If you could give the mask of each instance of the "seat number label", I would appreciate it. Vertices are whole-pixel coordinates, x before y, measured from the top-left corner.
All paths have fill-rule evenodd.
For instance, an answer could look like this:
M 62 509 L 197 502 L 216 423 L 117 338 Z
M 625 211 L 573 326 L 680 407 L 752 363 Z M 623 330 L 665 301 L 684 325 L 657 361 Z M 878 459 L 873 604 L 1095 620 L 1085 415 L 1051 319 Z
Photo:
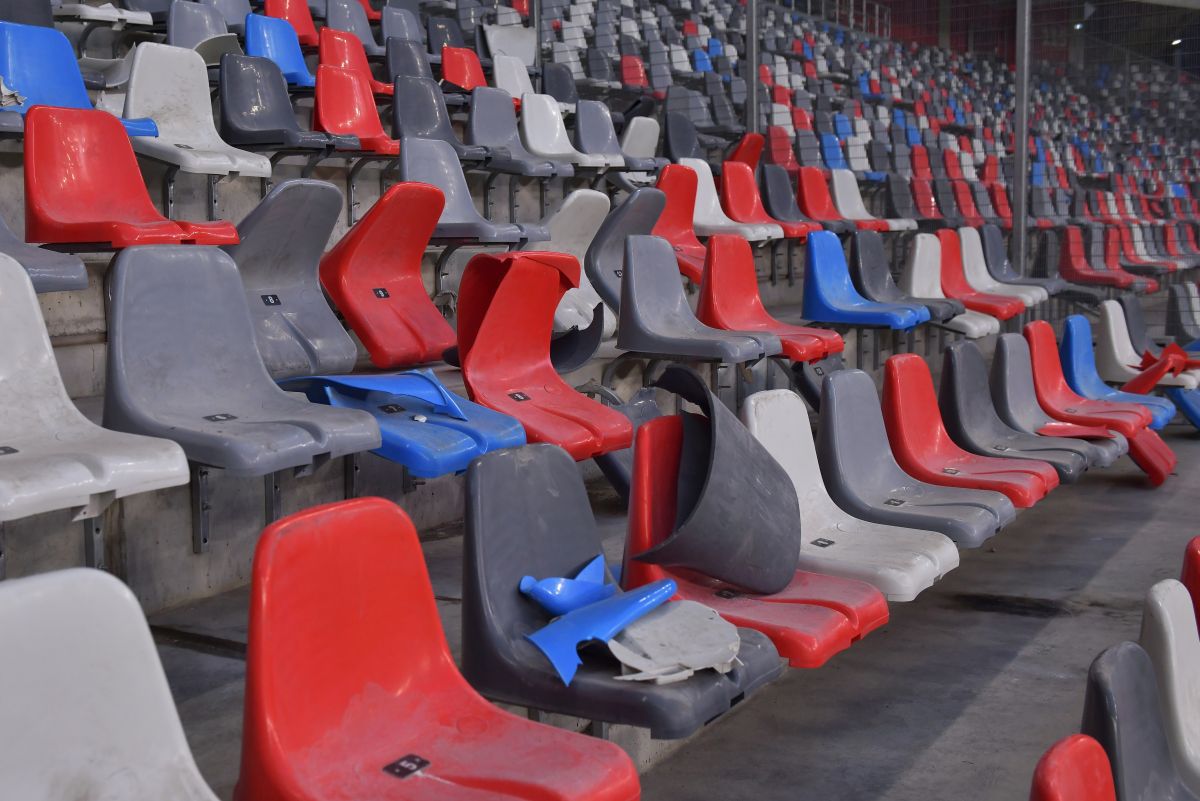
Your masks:
M 902 499 L 894 498 L 890 498 L 884 501 L 885 505 L 894 506 L 899 506 L 904 504 L 906 502 Z
M 530 396 L 522 392 L 511 392 L 513 393 L 508 393 L 510 398 L 519 402 L 529 401 L 531 399 Z
M 396 414 L 405 411 L 404 407 L 398 404 L 385 404 L 378 407 L 382 412 L 389 414 Z
M 959 472 L 959 470 L 954 468 L 947 467 L 942 469 L 942 472 L 949 475 L 957 475 Z
M 267 306 L 279 306 L 282 302 L 279 296 L 274 294 L 265 294 L 260 296 L 263 303 Z
M 835 541 L 825 538 L 819 538 L 812 541 L 811 544 L 817 547 L 826 548 L 836 543 Z
M 18 453 L 18 449 L 14 448 L 10 446 L 0 446 L 0 456 L 10 455 Z
M 394 762 L 384 766 L 383 771 L 396 777 L 402 779 L 406 778 L 422 770 L 431 764 L 429 761 L 415 754 L 409 754 L 399 759 Z
M 374 288 L 372 291 L 375 297 L 381 299 L 386 299 L 390 297 L 389 291 L 385 288 Z
M 206 416 L 202 419 L 212 422 L 223 422 L 237 419 L 237 416 L 229 413 L 220 413 Z

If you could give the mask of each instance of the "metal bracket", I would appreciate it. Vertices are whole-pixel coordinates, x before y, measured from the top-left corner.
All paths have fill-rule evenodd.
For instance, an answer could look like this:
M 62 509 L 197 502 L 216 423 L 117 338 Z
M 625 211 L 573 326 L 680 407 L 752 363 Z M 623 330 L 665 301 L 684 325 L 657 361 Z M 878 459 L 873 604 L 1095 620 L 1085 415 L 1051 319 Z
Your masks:
M 104 519 L 100 515 L 82 520 L 84 539 L 85 565 L 89 567 L 103 570 L 107 569 L 105 554 L 104 531 Z
M 211 504 L 209 500 L 209 467 L 191 463 L 190 468 L 191 475 L 190 486 L 192 521 L 192 532 L 193 552 L 199 554 L 207 552 L 209 548 L 210 532 L 210 518 Z
M 207 194 L 208 208 L 208 220 L 213 221 L 217 219 L 218 195 L 217 184 L 221 176 L 209 175 L 208 178 Z
M 424 479 L 415 478 L 411 473 L 407 467 L 402 468 L 401 491 L 404 494 L 414 492 L 417 488 L 425 483 Z
M 163 177 L 163 203 L 165 216 L 169 219 L 174 219 L 174 210 L 175 182 L 176 176 L 180 169 L 178 165 L 168 165 Z
M 281 510 L 281 488 L 277 473 L 272 472 L 264 476 L 265 524 L 269 525 L 279 519 Z
M 605 740 L 609 740 L 609 732 L 610 724 L 606 722 L 594 720 L 588 725 L 587 733 L 598 739 Z
M 359 464 L 359 454 L 355 453 L 351 453 L 344 457 L 344 499 L 349 500 L 358 497 L 358 481 L 361 468 Z

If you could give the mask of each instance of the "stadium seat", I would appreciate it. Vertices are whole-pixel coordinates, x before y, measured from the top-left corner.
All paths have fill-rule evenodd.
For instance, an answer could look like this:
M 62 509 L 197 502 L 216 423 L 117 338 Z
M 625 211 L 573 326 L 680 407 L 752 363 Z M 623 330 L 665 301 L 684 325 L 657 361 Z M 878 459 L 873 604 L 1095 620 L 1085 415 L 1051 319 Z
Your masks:
M 944 323 L 965 312 L 965 306 L 959 301 L 938 297 L 912 297 L 902 292 L 892 279 L 882 235 L 874 231 L 858 231 L 851 236 L 850 274 L 855 287 L 867 299 L 876 302 L 926 307 L 932 321 Z
M 359 0 L 326 0 L 326 25 L 334 29 L 354 34 L 362 43 L 368 57 L 381 57 L 385 55 L 385 48 L 377 40 L 371 28 L 367 13 Z
M 222 245 L 237 243 L 237 232 L 229 222 L 199 223 L 165 219 L 150 201 L 129 138 L 119 120 L 106 112 L 43 106 L 32 109 L 26 116 L 25 167 L 26 241 L 74 246 L 78 250 L 120 248 L 136 245 L 179 243 Z
M 795 362 L 805 362 L 823 359 L 844 349 L 844 343 L 840 335 L 833 331 L 784 323 L 772 317 L 763 304 L 759 291 L 751 246 L 744 238 L 729 234 L 718 234 L 709 239 L 703 276 L 701 282 L 696 315 L 705 325 L 731 332 L 766 332 L 778 337 L 782 346 L 782 355 Z M 728 181 L 739 164 L 728 163 L 724 179 Z
M 594 100 L 579 100 L 575 105 L 573 144 L 584 155 L 604 157 L 608 170 L 626 170 L 629 159 L 622 151 L 620 142 L 617 137 L 610 111 L 602 102 Z M 637 166 L 642 169 L 654 169 L 654 161 L 640 160 Z M 521 69 L 526 70 L 522 63 Z
M 373 364 L 380 369 L 393 369 L 439 360 L 446 349 L 455 345 L 455 333 L 428 296 L 421 275 L 421 260 L 444 203 L 441 192 L 431 186 L 414 183 L 394 184 L 320 261 L 320 279 L 326 293 L 365 346 Z
M 950 227 L 938 231 L 936 235 L 940 244 L 941 287 L 946 296 L 961 300 L 968 309 L 1003 320 L 1009 319 L 1023 312 L 1025 308 L 1025 302 L 1016 296 L 995 294 L 979 291 L 969 282 L 964 268 L 961 247 L 958 232 Z
M 952 440 L 943 423 L 929 367 L 920 356 L 912 353 L 895 355 L 886 360 L 883 387 L 882 408 L 892 452 L 899 466 L 912 477 L 932 484 L 1002 492 L 1019 508 L 1031 507 L 1059 484 L 1057 472 L 1048 463 L 1038 460 L 1017 460 L 994 455 L 982 456 L 963 450 Z
M 1140 298 L 1135 295 L 1126 294 L 1119 297 L 1116 301 L 1133 351 L 1143 355 L 1148 353 L 1157 359 L 1162 356 L 1162 348 L 1150 336 Z M 1189 367 L 1179 377 L 1187 376 L 1200 382 L 1200 369 Z
M 146 41 L 136 48 L 125 96 L 125 118 L 154 118 L 158 128 L 157 137 L 132 137 L 134 152 L 174 166 L 186 173 L 270 178 L 272 167 L 267 157 L 232 147 L 220 138 L 213 118 L 207 71 L 204 59 L 197 52 Z
M 376 79 L 372 72 L 365 48 L 360 40 L 353 33 L 326 26 L 321 29 L 318 38 L 318 60 L 319 64 L 346 69 L 356 73 L 366 80 L 375 96 L 382 98 L 392 97 L 394 92 L 393 83 Z M 401 73 L 397 71 L 391 77 L 397 77 Z
M 246 16 L 252 12 L 249 0 L 199 0 L 206 5 L 209 5 L 217 9 L 224 19 L 227 30 L 240 36 L 244 34 Z
M 1004 296 L 1014 296 L 1020 298 L 1028 309 L 1047 300 L 1049 296 L 1045 288 L 1038 286 L 1002 283 L 993 277 L 986 264 L 982 244 L 978 230 L 971 227 L 962 227 L 957 231 L 960 248 L 960 255 L 964 276 L 969 286 L 978 292 Z
M 1002 232 L 998 226 L 991 224 L 986 224 L 979 229 L 986 268 L 994 280 L 1004 285 L 1027 285 L 1041 288 L 1050 296 L 1055 296 L 1067 289 L 1067 282 L 1058 276 L 1039 278 L 1022 275 L 1017 272 L 1008 256 Z
M 7 646 L 0 662 L 0 677 L 8 695 L 0 735 L 6 746 L 0 753 L 0 768 L 9 792 L 23 799 L 60 799 L 66 782 L 76 797 L 150 801 L 169 797 L 191 801 L 218 801 L 202 777 L 189 748 L 153 638 L 137 599 L 119 580 L 98 570 L 68 569 L 0 583 L 0 634 Z
M 666 240 L 652 236 L 630 236 L 625 239 L 624 271 L 621 280 L 621 297 L 617 345 L 622 350 L 687 359 L 713 360 L 729 364 L 739 364 L 778 354 L 782 348 L 779 337 L 767 331 L 728 331 L 710 327 L 700 322 L 688 304 L 670 245 Z
M 303 89 L 315 87 L 316 79 L 306 64 L 296 32 L 286 20 L 258 14 L 250 14 L 246 16 L 245 31 L 245 51 L 247 55 L 266 58 L 274 62 L 290 85 Z
M 1089 669 L 1081 728 L 1081 732 L 1097 740 L 1104 748 L 1111 764 L 1118 799 L 1166 798 L 1175 801 L 1192 801 L 1200 797 L 1188 789 L 1172 760 L 1160 703 L 1160 692 L 1150 658 L 1140 646 L 1131 642 L 1124 642 L 1108 649 L 1098 656 Z
M 1029 801 L 1117 801 L 1111 766 L 1103 747 L 1094 739 L 1085 735 L 1073 734 L 1055 743 L 1040 759 L 1034 773 Z
M 537 158 L 571 164 L 577 168 L 603 170 L 610 166 L 610 160 L 607 156 L 582 153 L 574 147 L 567 131 L 556 101 L 547 94 L 526 94 L 521 99 L 520 132 L 526 149 Z
M 666 196 L 658 189 L 646 187 L 636 190 L 610 212 L 596 232 L 583 260 L 584 272 L 607 307 L 619 315 L 624 267 L 626 239 L 631 236 L 650 234 L 663 212 Z M 684 168 L 680 168 L 685 178 L 692 173 Z
M 0 371 L 0 397 L 6 410 L 0 430 L 0 523 L 53 510 L 71 509 L 79 520 L 98 516 L 116 498 L 188 483 L 187 465 L 181 450 L 172 442 L 110 431 L 95 425 L 78 410 L 69 397 L 58 367 L 33 286 L 23 267 L 7 255 L 0 255 L 0 320 L 6 345 Z
M 52 106 L 75 110 L 91 110 L 93 106 L 86 89 L 70 42 L 63 33 L 55 29 L 0 21 L 0 71 L 6 87 L 16 93 L 2 110 L 27 117 L 29 111 L 36 106 Z M 153 137 L 159 133 L 153 119 L 120 119 L 128 136 Z
M 839 507 L 855 517 L 875 523 L 937 531 L 949 536 L 961 548 L 977 548 L 1015 518 L 1015 509 L 1007 497 L 998 492 L 937 486 L 912 478 L 899 467 L 891 451 L 876 390 L 870 376 L 858 370 L 843 370 L 830 373 L 823 378 L 817 438 L 818 461 L 826 488 Z
M 1145 597 L 1139 643 L 1152 662 L 1162 702 L 1161 710 L 1168 743 L 1175 767 L 1186 786 L 1194 792 L 1200 785 L 1200 675 L 1194 668 L 1200 661 L 1200 639 L 1192 599 L 1186 587 L 1176 579 L 1165 579 L 1152 586 Z
M 342 205 L 342 194 L 330 183 L 306 179 L 294 179 L 278 184 L 238 226 L 240 244 L 225 248 L 236 264 L 245 289 L 246 300 L 255 329 L 258 351 L 269 373 L 277 380 L 302 375 L 352 372 L 357 358 L 357 348 L 324 299 L 318 279 L 318 267 L 326 245 L 336 225 Z
M 476 689 L 491 700 L 596 720 L 648 728 L 655 739 L 675 739 L 687 736 L 782 673 L 783 664 L 767 636 L 741 628 L 739 660 L 729 674 L 702 671 L 681 682 L 665 684 L 617 681 L 618 666 L 594 653 L 580 652 L 583 662 L 567 687 L 543 654 L 524 636 L 548 622 L 542 609 L 516 591 L 522 576 L 570 576 L 603 551 L 583 482 L 566 452 L 546 443 L 491 453 L 475 461 L 467 473 L 463 581 L 463 673 Z M 613 582 L 605 568 L 606 583 Z
M 488 159 L 491 154 L 490 148 L 478 145 L 464 145 L 454 131 L 441 89 L 430 79 L 397 76 L 394 85 L 394 100 L 392 104 L 393 134 L 402 141 L 413 139 L 430 139 L 445 142 L 453 149 L 461 162 L 478 164 Z
M 822 224 L 827 230 L 837 233 L 848 233 L 854 230 L 871 230 L 886 232 L 891 229 L 886 221 L 875 219 L 854 221 L 845 219 L 834 205 L 822 169 L 807 166 L 800 169 L 798 180 L 798 204 L 804 215 Z
M 258 354 L 254 324 L 246 303 L 246 294 L 233 259 L 217 249 L 156 246 L 123 251 L 113 263 L 108 276 L 109 343 L 103 424 L 115 430 L 161 436 L 178 441 L 191 461 L 227 470 L 231 475 L 259 476 L 289 468 L 307 469 L 316 462 L 380 447 L 379 427 L 369 415 L 357 411 L 323 408 L 297 399 L 277 388 Z
M 728 217 L 722 209 L 718 193 L 709 163 L 698 159 L 684 158 L 679 160 L 680 165 L 693 171 L 697 177 L 696 199 L 693 214 L 693 225 L 696 234 L 704 237 L 723 233 L 740 235 L 752 242 L 762 242 L 772 239 L 783 239 L 783 230 L 778 224 L 772 223 L 753 224 L 736 222 Z
M 800 505 L 800 524 L 805 542 L 801 545 L 799 567 L 813 572 L 863 581 L 877 587 L 891 602 L 910 601 L 959 564 L 958 549 L 945 535 L 932 531 L 884 525 L 856 519 L 839 508 L 830 497 L 822 481 L 807 411 L 800 396 L 788 389 L 757 392 L 744 401 L 740 417 L 751 433 L 785 470 L 795 489 Z
M 861 229 L 867 229 L 862 223 L 885 222 L 888 231 L 908 231 L 917 229 L 917 221 L 910 219 L 893 219 L 879 220 L 867 210 L 860 192 L 855 174 L 848 170 L 831 170 L 832 196 L 837 212 L 844 218 L 853 222 Z M 880 230 L 877 226 L 872 226 L 869 230 Z
M 414 525 L 398 506 L 377 497 L 311 508 L 266 528 L 256 548 L 251 589 L 242 766 L 233 798 L 329 801 L 348 792 L 371 797 L 424 799 L 483 796 L 515 801 L 537 795 L 615 801 L 635 801 L 639 796 L 637 773 L 628 757 L 614 745 L 523 719 L 486 702 L 458 672 L 447 644 Z M 391 636 L 376 636 L 382 624 Z M 336 591 L 313 593 L 318 585 Z M 527 768 L 537 763 L 536 777 Z
M 472 400 L 517 418 L 525 427 L 529 442 L 550 442 L 564 447 L 577 461 L 630 445 L 633 430 L 626 417 L 576 392 L 556 374 L 550 360 L 550 343 L 554 312 L 566 290 L 578 285 L 579 264 L 572 256 L 516 252 L 502 255 L 481 254 L 471 258 L 461 281 L 458 308 L 458 337 L 463 378 Z
M 509 55 L 493 53 L 493 65 L 492 74 L 494 87 L 505 91 L 513 98 L 519 101 L 523 94 L 535 92 L 532 83 L 527 67 L 519 58 Z
M 534 178 L 549 178 L 553 176 L 570 176 L 574 174 L 574 165 L 536 156 L 526 149 L 521 139 L 510 97 L 502 90 L 480 85 L 471 93 L 469 114 L 465 139 L 468 146 L 481 146 L 488 149 L 487 169 L 491 171 Z
M 1166 327 L 1167 335 L 1173 337 L 1176 343 L 1187 349 L 1200 338 L 1200 317 L 1196 314 L 1200 306 L 1200 294 L 1192 281 L 1168 287 L 1169 293 Z
M 14 233 L 4 219 L 0 216 L 0 253 L 17 261 L 25 270 L 32 282 L 35 292 L 39 293 L 82 290 L 88 287 L 88 275 L 82 260 L 71 254 L 59 253 L 28 244 Z
M 916 234 L 910 247 L 900 282 L 901 291 L 912 298 L 946 300 L 965 306 L 960 299 L 947 299 L 942 289 L 941 270 L 941 243 L 937 236 L 930 234 Z M 967 310 L 944 322 L 945 327 L 971 338 L 978 338 L 1000 332 L 1000 321 L 993 316 L 972 310 Z
M 820 231 L 809 235 L 806 253 L 802 314 L 807 319 L 823 323 L 837 323 L 855 326 L 871 326 L 902 330 L 911 328 L 930 319 L 929 312 L 923 305 L 880 303 L 870 301 L 859 294 L 852 284 L 841 245 L 834 232 Z
M 359 73 L 342 68 L 320 65 L 317 70 L 313 122 L 314 129 L 334 135 L 355 137 L 364 151 L 383 156 L 394 156 L 400 153 L 400 142 L 389 136 L 384 130 L 377 111 L 370 86 Z
M 782 236 L 791 239 L 805 240 L 808 234 L 821 228 L 817 223 L 799 220 L 777 220 L 767 212 L 754 177 L 754 168 L 746 163 L 735 161 L 726 161 L 723 168 L 720 195 L 721 206 L 730 219 L 743 225 L 760 226 L 779 226 Z M 794 195 L 789 189 L 788 195 L 794 205 Z
M 270 18 L 286 21 L 295 33 L 300 46 L 307 48 L 317 48 L 319 44 L 319 38 L 311 12 L 305 0 L 264 0 L 263 13 Z
M 701 283 L 706 250 L 697 237 L 693 222 L 697 199 L 698 174 L 687 166 L 680 164 L 669 164 L 660 171 L 656 187 L 665 201 L 650 233 L 669 241 L 675 253 L 679 272 L 696 284 Z
M 227 53 L 241 54 L 242 50 L 236 33 L 229 32 L 220 10 L 214 6 L 203 3 L 181 0 L 170 5 L 167 26 L 167 45 L 194 50 L 200 55 L 205 65 L 211 67 L 219 65 L 222 56 Z

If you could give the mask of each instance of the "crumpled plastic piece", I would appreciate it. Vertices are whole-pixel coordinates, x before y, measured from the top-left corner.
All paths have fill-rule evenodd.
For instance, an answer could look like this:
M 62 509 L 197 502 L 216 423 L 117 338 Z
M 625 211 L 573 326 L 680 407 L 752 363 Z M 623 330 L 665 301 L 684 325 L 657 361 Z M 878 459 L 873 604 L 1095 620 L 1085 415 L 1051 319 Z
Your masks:
M 1161 356 L 1155 357 L 1148 351 L 1143 354 L 1141 363 L 1137 365 L 1129 365 L 1134 369 L 1140 370 L 1139 374 L 1120 387 L 1122 391 L 1147 395 L 1168 374 L 1177 376 L 1187 369 L 1192 369 L 1187 352 L 1173 343 L 1162 349 Z
M 574 578 L 546 578 L 539 581 L 530 576 L 522 577 L 519 586 L 520 591 L 536 602 L 546 611 L 556 617 L 608 598 L 617 592 L 617 585 L 605 583 L 605 563 L 603 555 L 599 555 L 580 570 Z
M 27 98 L 21 95 L 15 90 L 5 84 L 3 77 L 0 77 L 0 107 L 11 106 L 20 106 L 26 103 Z
M 738 629 L 709 607 L 693 601 L 681 600 L 661 606 L 628 626 L 607 643 L 610 651 L 630 671 L 615 678 L 624 681 L 653 681 L 659 685 L 686 680 L 699 670 L 711 668 L 723 674 L 731 670 L 740 648 Z
M 666 578 L 575 610 L 556 619 L 538 631 L 525 636 L 547 657 L 566 685 L 570 685 L 579 666 L 582 662 L 578 654 L 578 645 L 594 640 L 606 642 L 627 626 L 670 599 L 676 592 L 676 582 Z

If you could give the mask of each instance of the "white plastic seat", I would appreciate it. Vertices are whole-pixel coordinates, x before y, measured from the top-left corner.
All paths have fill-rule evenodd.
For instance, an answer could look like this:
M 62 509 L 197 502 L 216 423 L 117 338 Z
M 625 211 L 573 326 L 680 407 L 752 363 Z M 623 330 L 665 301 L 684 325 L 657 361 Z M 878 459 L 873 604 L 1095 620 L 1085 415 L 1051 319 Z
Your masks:
M 4 714 L 0 716 L 0 767 L 5 797 L 25 801 L 65 801 L 70 798 L 108 801 L 218 801 L 201 776 L 189 748 L 148 625 L 136 598 L 119 580 L 101 571 L 75 568 L 0 583 L 0 639 L 6 644 L 0 659 L 0 686 L 4 687 Z
M 268 157 L 231 147 L 221 139 L 214 124 L 207 72 L 203 57 L 195 51 L 153 43 L 144 43 L 137 48 L 125 98 L 124 115 L 130 119 L 148 117 L 155 120 L 160 134 L 156 137 L 133 137 L 131 141 L 137 153 L 177 166 L 184 172 L 214 175 L 236 174 L 251 177 L 268 178 L 272 173 Z
M 1162 719 L 1166 729 L 1169 748 L 1179 775 L 1194 793 L 1200 794 L 1200 638 L 1190 594 L 1180 580 L 1166 579 L 1154 584 L 1145 597 L 1140 638 L 1140 644 L 1150 656 L 1158 682 Z
M 1142 362 L 1142 355 L 1137 353 L 1132 343 L 1124 313 L 1119 303 L 1114 300 L 1106 300 L 1099 305 L 1099 319 L 1096 330 L 1095 356 L 1097 371 L 1105 381 L 1122 384 L 1136 377 L 1141 372 L 1136 366 Z M 1177 375 L 1167 374 L 1158 382 L 1158 386 L 1194 389 L 1198 384 L 1196 375 L 1189 371 Z
M 745 400 L 741 413 L 742 422 L 789 475 L 798 496 L 802 537 L 799 568 L 864 581 L 876 586 L 891 601 L 910 601 L 959 564 L 959 551 L 950 538 L 938 532 L 887 525 L 860 520 L 846 513 L 830 498 L 823 481 L 804 401 L 793 391 L 785 389 L 757 392 Z
M 640 116 L 627 120 L 620 138 L 621 152 L 632 158 L 655 158 L 660 135 L 661 127 L 654 117 Z M 646 172 L 626 172 L 625 177 L 631 182 L 638 185 L 651 185 L 656 181 L 656 176 Z
M 608 164 L 605 156 L 585 154 L 577 150 L 572 144 L 561 115 L 557 101 L 549 95 L 530 93 L 521 95 L 521 135 L 527 150 L 535 156 L 561 162 L 565 162 L 586 168 L 602 169 Z
M 190 478 L 183 451 L 175 442 L 107 430 L 91 422 L 72 403 L 62 381 L 34 290 L 25 270 L 11 257 L 0 254 L 0 339 L 5 345 L 0 351 L 0 448 L 0 522 L 61 509 L 76 509 L 76 520 L 98 516 L 115 498 L 185 484 Z M 0 770 L 8 790 L 7 774 Z
M 752 242 L 761 242 L 766 240 L 783 238 L 783 232 L 780 226 L 772 224 L 757 224 L 739 223 L 729 218 L 723 211 L 709 164 L 702 160 L 691 158 L 682 158 L 679 163 L 690 168 L 697 176 L 697 189 L 693 223 L 697 235 L 706 237 L 716 234 L 737 234 Z
M 53 15 L 56 19 L 75 20 L 85 23 L 96 23 L 107 24 L 118 30 L 127 26 L 153 26 L 153 16 L 147 11 L 137 11 L 119 8 L 111 3 L 95 5 L 84 3 L 66 3 L 61 5 L 52 5 Z
M 1049 299 L 1049 293 L 1041 286 L 1002 283 L 993 278 L 987 267 L 980 237 L 977 229 L 970 227 L 963 227 L 958 229 L 964 274 L 969 285 L 976 291 L 1018 297 L 1024 302 L 1027 309 Z
M 488 24 L 483 26 L 485 40 L 495 65 L 498 56 L 517 58 L 524 67 L 533 67 L 535 62 L 535 37 L 533 29 L 520 24 L 510 25 L 494 25 Z
M 601 192 L 589 189 L 580 189 L 574 191 L 540 223 L 550 234 L 550 240 L 532 245 L 527 250 L 566 253 L 575 257 L 582 266 L 587 251 L 611 207 L 609 197 Z M 581 270 L 579 287 L 567 290 L 560 302 L 554 314 L 554 331 L 564 332 L 574 329 L 584 330 L 592 323 L 594 307 L 603 302 L 585 273 Z M 606 340 L 616 333 L 617 317 L 611 309 L 605 308 L 603 335 Z
M 835 169 L 832 172 L 832 196 L 836 207 L 841 216 L 849 220 L 874 220 L 878 219 L 867 210 L 859 189 L 857 180 L 851 170 Z M 917 230 L 916 220 L 897 218 L 885 220 L 890 231 Z
M 669 57 L 672 70 L 677 74 L 689 76 L 695 71 L 689 59 L 687 52 L 682 45 L 675 44 L 668 46 Z
M 494 55 L 493 60 L 493 80 L 494 86 L 507 92 L 514 98 L 520 98 L 527 94 L 532 94 L 534 90 L 525 64 L 517 57 L 506 55 Z
M 940 243 L 936 236 L 931 234 L 917 234 L 909 251 L 905 267 L 900 280 L 900 289 L 907 295 L 919 298 L 946 298 L 941 288 L 940 268 L 941 260 Z M 944 322 L 945 326 L 972 339 L 999 333 L 1001 328 L 1000 321 L 994 317 L 970 309 Z

